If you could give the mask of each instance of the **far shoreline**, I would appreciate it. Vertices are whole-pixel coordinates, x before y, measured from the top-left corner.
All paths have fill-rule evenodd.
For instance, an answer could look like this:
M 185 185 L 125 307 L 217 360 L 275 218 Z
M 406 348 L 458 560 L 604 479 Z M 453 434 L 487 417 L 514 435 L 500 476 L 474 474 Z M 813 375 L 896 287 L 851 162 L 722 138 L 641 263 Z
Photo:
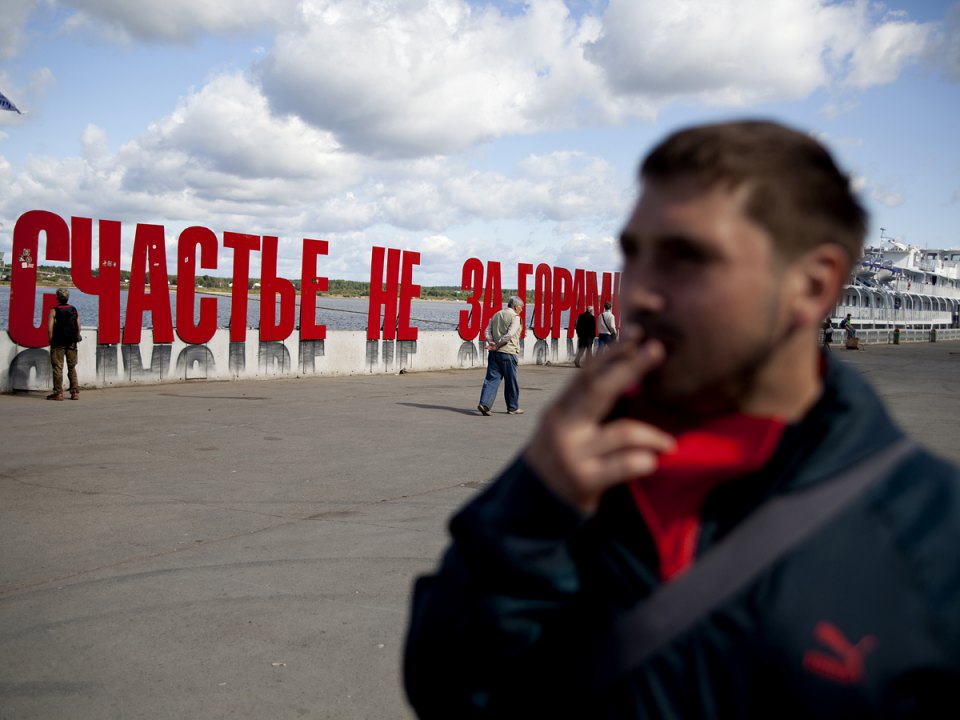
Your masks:
M 199 295 L 226 297 L 232 297 L 232 290 L 223 290 L 203 288 L 195 288 L 195 293 Z M 412 300 L 428 302 L 460 303 L 467 304 L 467 299 L 444 298 L 438 297 L 416 297 Z M 318 293 L 317 298 L 369 300 L 369 295 L 350 295 Z M 52 284 L 45 282 L 36 282 L 35 289 L 53 289 L 65 287 L 69 290 L 77 290 L 76 286 L 71 284 Z M 261 293 L 250 290 L 246 293 L 248 298 L 260 299 Z M 0 287 L 10 287 L 11 283 L 8 279 L 0 282 Z M 169 286 L 170 293 L 177 293 L 177 286 Z M 129 290 L 128 284 L 122 284 L 120 290 Z

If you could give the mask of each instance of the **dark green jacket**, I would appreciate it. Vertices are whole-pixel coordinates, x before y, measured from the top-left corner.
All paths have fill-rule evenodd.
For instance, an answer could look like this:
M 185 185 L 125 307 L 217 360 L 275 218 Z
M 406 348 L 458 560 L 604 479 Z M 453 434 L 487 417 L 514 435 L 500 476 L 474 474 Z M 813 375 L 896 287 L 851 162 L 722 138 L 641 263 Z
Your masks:
M 520 459 L 450 521 L 453 541 L 437 573 L 417 580 L 405 656 L 404 678 L 408 697 L 422 719 L 595 717 L 677 719 L 706 718 L 849 718 L 955 717 L 960 686 L 960 475 L 955 467 L 920 450 L 733 598 L 631 674 L 599 693 L 591 683 L 597 639 L 616 616 L 645 598 L 660 582 L 655 548 L 626 487 L 609 491 L 596 515 L 587 520 L 550 493 Z M 771 462 L 759 473 L 722 485 L 709 496 L 703 508 L 698 554 L 720 540 L 767 497 L 817 483 L 871 455 L 901 436 L 873 390 L 854 370 L 828 358 L 823 396 L 800 424 L 788 428 Z

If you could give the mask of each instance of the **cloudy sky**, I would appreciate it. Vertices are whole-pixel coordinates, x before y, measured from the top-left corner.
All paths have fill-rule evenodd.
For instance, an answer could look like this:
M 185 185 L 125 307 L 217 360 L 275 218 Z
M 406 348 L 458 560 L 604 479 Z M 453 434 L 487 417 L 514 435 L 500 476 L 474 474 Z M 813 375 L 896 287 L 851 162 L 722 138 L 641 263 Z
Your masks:
M 636 162 L 663 135 L 685 124 L 744 116 L 776 118 L 816 134 L 834 151 L 872 212 L 871 240 L 884 234 L 928 247 L 960 246 L 960 3 L 931 0 L 829 2 L 822 0 L 117 0 L 0 0 L 0 90 L 24 113 L 0 112 L 0 248 L 9 259 L 16 218 L 31 209 L 124 222 L 124 269 L 128 269 L 136 222 L 164 224 L 172 270 L 177 235 L 189 225 L 206 225 L 221 238 L 220 274 L 229 275 L 233 252 L 222 248 L 223 231 L 280 236 L 280 274 L 297 278 L 302 237 L 327 239 L 331 250 L 319 268 L 330 278 L 368 280 L 370 247 L 378 245 L 422 252 L 414 279 L 422 285 L 457 284 L 466 258 L 539 263 L 608 272 L 620 263 L 614 240 L 635 196 Z

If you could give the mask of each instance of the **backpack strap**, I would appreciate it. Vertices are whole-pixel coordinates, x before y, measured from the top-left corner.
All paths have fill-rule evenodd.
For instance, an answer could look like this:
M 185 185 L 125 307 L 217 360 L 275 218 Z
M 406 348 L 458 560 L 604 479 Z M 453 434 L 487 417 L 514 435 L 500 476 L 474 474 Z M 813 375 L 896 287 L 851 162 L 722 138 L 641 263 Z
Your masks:
M 636 668 L 751 583 L 765 570 L 821 527 L 875 483 L 890 474 L 918 446 L 906 436 L 856 465 L 813 487 L 777 496 L 766 502 L 698 560 L 686 573 L 659 587 L 643 602 L 616 619 L 599 646 L 594 665 L 598 687 L 608 687 L 618 679 Z

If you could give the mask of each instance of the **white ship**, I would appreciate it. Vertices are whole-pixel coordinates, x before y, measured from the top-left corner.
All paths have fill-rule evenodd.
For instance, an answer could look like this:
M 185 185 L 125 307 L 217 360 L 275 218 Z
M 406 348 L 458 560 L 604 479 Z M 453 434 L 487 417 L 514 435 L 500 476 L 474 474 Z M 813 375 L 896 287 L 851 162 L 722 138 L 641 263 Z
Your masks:
M 960 249 L 928 249 L 906 244 L 883 235 L 885 230 L 881 227 L 881 244 L 876 247 L 867 247 L 863 256 L 857 264 L 835 310 L 834 323 L 849 313 L 857 329 L 918 331 L 960 329 Z

